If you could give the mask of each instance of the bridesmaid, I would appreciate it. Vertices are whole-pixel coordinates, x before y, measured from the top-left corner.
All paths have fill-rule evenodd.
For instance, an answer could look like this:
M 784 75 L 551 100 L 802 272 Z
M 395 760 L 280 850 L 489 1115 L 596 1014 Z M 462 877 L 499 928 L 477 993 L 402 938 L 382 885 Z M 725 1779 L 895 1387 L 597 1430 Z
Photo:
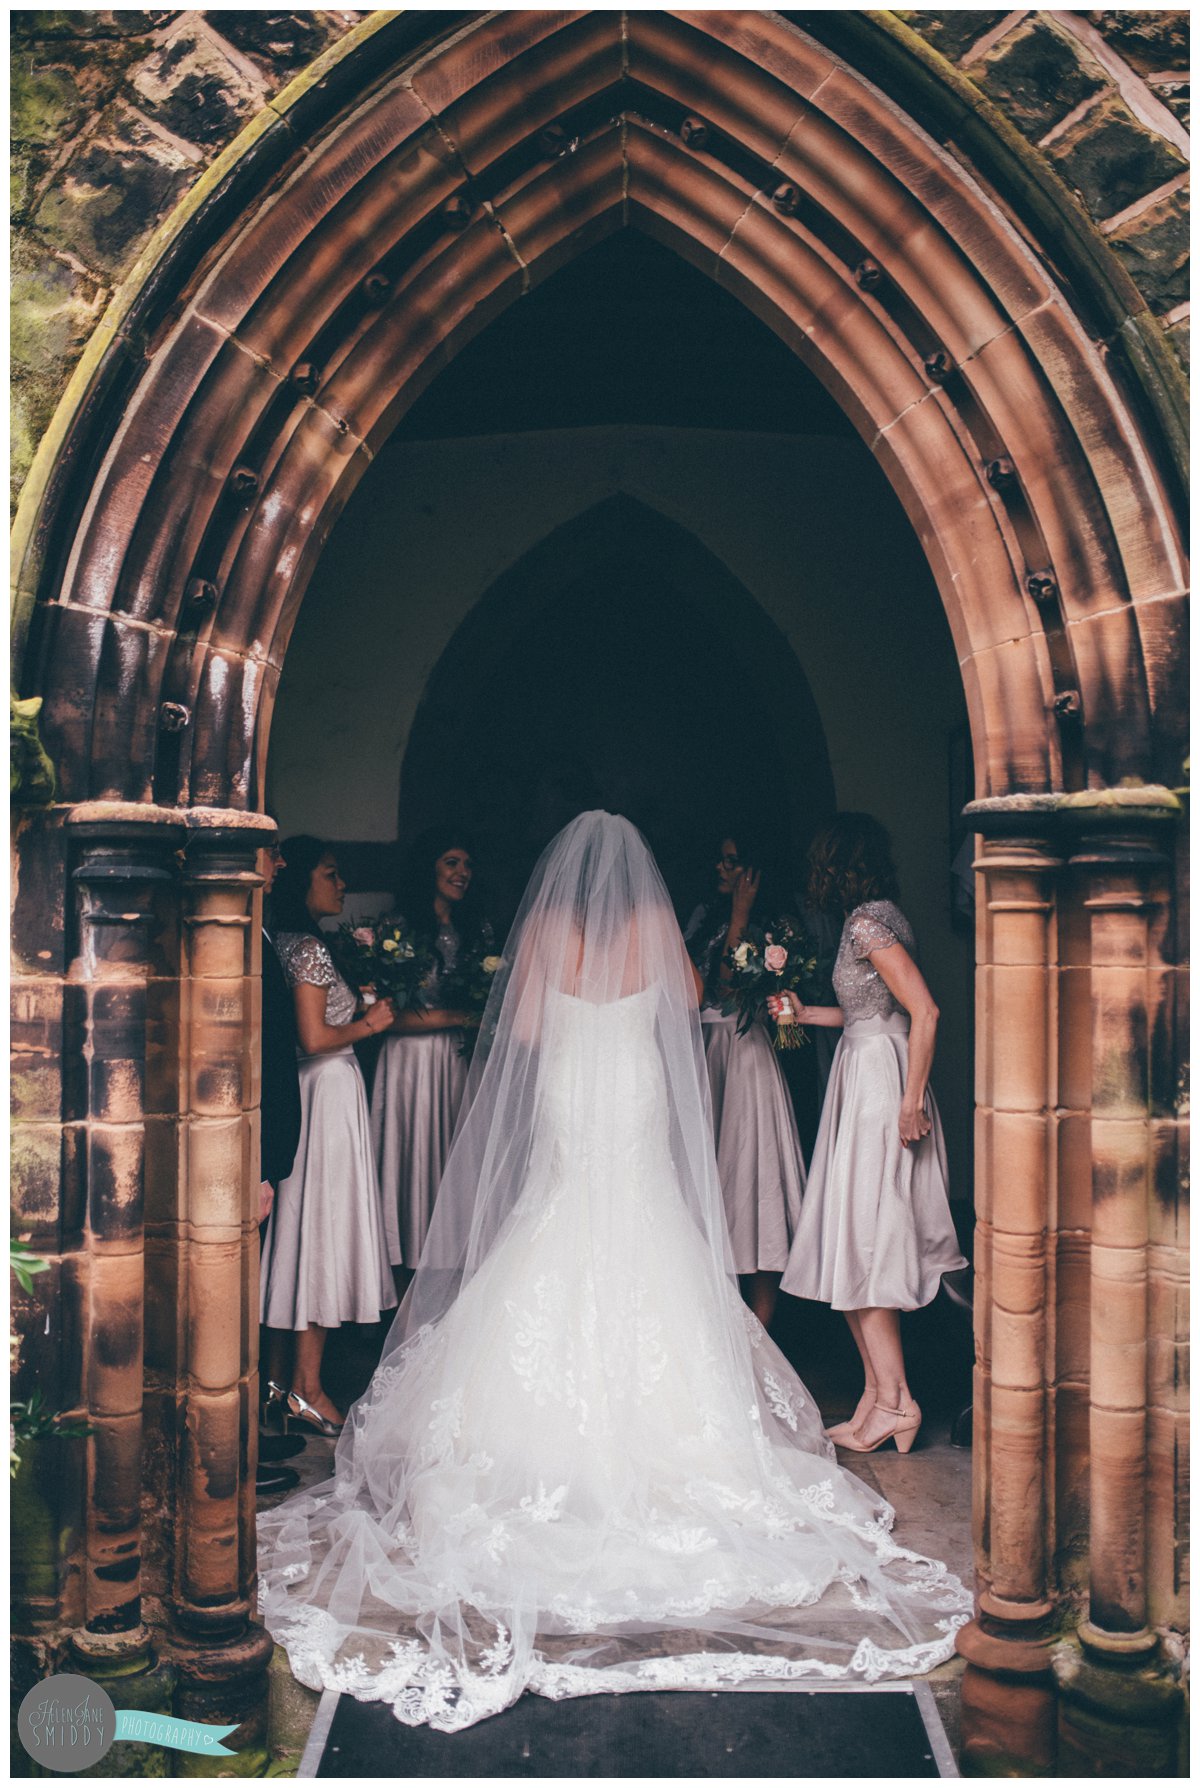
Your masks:
M 447 828 L 426 830 L 412 846 L 396 910 L 417 933 L 433 936 L 437 964 L 421 989 L 426 1006 L 399 1013 L 382 1045 L 372 1090 L 371 1135 L 382 1193 L 388 1254 L 399 1291 L 417 1265 L 465 1088 L 468 1064 L 462 1052 L 465 1030 L 477 1019 L 440 1003 L 440 989 L 456 966 L 462 949 L 491 946 L 492 933 L 471 895 L 475 864 L 462 831 Z
M 832 1065 L 802 1215 L 782 1285 L 790 1294 L 830 1304 L 845 1313 L 863 1364 L 865 1388 L 852 1419 L 828 1431 L 838 1444 L 858 1452 L 871 1452 L 891 1438 L 902 1453 L 911 1450 L 922 1416 L 907 1384 L 898 1313 L 922 1307 L 935 1297 L 943 1274 L 964 1266 L 948 1204 L 946 1155 L 938 1111 L 928 1084 L 939 1013 L 915 960 L 915 935 L 896 902 L 898 891 L 887 832 L 865 814 L 843 813 L 818 836 L 810 853 L 812 904 L 845 915 L 833 980 L 838 1007 L 804 1007 L 792 993 L 768 1002 L 779 1021 L 843 1027 Z
M 732 977 L 722 958 L 742 941 L 754 906 L 762 903 L 762 853 L 753 850 L 743 827 L 721 840 L 716 864 L 717 898 L 694 913 L 685 935 L 706 987 L 700 1015 L 709 1077 L 718 1168 L 735 1265 L 744 1297 L 765 1328 L 773 1316 L 781 1277 L 799 1217 L 806 1179 L 791 1098 L 765 1024 L 758 1021 L 739 1037 L 737 1014 L 725 1015 L 720 1008 Z
M 293 996 L 300 1056 L 301 1133 L 292 1171 L 280 1184 L 264 1236 L 260 1290 L 261 1320 L 268 1329 L 296 1331 L 290 1392 L 273 1380 L 267 1389 L 276 1405 L 285 1399 L 288 1424 L 336 1435 L 345 1418 L 322 1389 L 321 1368 L 327 1331 L 349 1321 L 370 1325 L 397 1302 L 388 1264 L 379 1191 L 371 1145 L 365 1085 L 352 1045 L 384 1029 L 395 1015 L 389 1002 L 381 1001 L 356 1018 L 357 998 L 338 972 L 318 929 L 319 920 L 341 913 L 345 892 L 332 849 L 317 839 L 301 836 L 287 840 L 272 897 L 273 938 Z

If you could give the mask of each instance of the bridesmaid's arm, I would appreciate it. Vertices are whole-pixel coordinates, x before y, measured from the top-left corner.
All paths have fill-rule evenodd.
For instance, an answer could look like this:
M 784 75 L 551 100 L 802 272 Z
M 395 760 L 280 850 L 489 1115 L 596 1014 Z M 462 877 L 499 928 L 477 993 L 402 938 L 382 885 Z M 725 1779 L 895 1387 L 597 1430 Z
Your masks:
M 903 1146 L 919 1140 L 931 1131 L 931 1122 L 924 1109 L 924 1101 L 934 1057 L 939 1011 L 919 969 L 903 945 L 898 942 L 870 952 L 870 961 L 898 1002 L 908 1011 L 911 1020 L 907 1076 L 900 1110 L 900 1133 Z
M 370 1007 L 365 1015 L 342 1025 L 330 1026 L 325 1019 L 327 987 L 298 982 L 293 989 L 298 1039 L 301 1049 L 307 1057 L 334 1052 L 387 1028 L 395 1012 L 388 1000 L 380 1001 Z
M 428 1009 L 408 1008 L 398 1014 L 388 1029 L 389 1034 L 403 1035 L 428 1034 L 454 1029 L 470 1028 L 478 1023 L 477 1016 L 451 1009 L 435 1008 Z
M 841 1028 L 844 1024 L 844 1013 L 839 1006 L 817 1007 L 802 1004 L 794 993 L 789 992 L 771 997 L 767 1001 L 769 1011 L 777 1023 L 786 1024 L 793 1023 L 828 1028 Z

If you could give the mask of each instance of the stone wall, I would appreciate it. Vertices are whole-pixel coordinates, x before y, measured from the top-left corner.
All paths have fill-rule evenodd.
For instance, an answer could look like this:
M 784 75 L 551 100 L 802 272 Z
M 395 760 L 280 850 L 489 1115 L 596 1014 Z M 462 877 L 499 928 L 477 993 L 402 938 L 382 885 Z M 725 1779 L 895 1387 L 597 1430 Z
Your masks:
M 945 57 L 1039 150 L 1112 246 L 1187 364 L 1188 354 L 1188 239 L 1189 20 L 1186 11 L 1131 11 L 1108 9 L 1091 12 L 990 11 L 904 12 L 898 15 Z
M 357 12 L 125 11 L 14 12 L 12 16 L 12 476 L 18 492 L 79 356 L 121 281 L 128 276 L 153 233 L 221 152 L 287 82 L 366 15 Z
M 107 11 L 13 13 L 12 473 L 14 502 L 85 344 L 151 237 L 221 153 L 291 80 L 371 15 L 361 12 Z M 1037 148 L 1107 237 L 1184 358 L 1187 352 L 1187 16 L 1184 11 L 1113 12 L 912 12 L 898 15 L 972 84 L 978 95 Z

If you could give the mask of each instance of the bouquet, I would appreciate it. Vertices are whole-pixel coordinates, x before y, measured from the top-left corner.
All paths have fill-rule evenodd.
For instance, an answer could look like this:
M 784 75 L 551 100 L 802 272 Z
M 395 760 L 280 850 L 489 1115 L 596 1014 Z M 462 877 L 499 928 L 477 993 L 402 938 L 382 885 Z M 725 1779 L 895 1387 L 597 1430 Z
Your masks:
M 436 963 L 432 949 L 401 923 L 391 920 L 380 919 L 368 923 L 340 926 L 333 940 L 333 951 L 339 968 L 349 984 L 363 993 L 369 1004 L 375 997 L 391 1000 L 398 1012 L 424 1003 L 420 991 L 421 985 Z
M 767 997 L 794 991 L 803 1003 L 809 1003 L 817 970 L 817 956 L 810 939 L 796 920 L 785 916 L 764 927 L 749 927 L 742 941 L 724 957 L 734 978 L 723 1003 L 723 1011 L 740 1015 L 736 1033 L 743 1036 L 766 1011 Z M 778 1050 L 799 1048 L 808 1040 L 803 1028 L 795 1024 L 778 1025 L 772 1021 L 774 1047 Z
M 454 969 L 443 977 L 439 999 L 448 1008 L 462 1011 L 477 1020 L 481 1020 L 490 996 L 495 975 L 503 963 L 503 958 L 492 950 L 490 938 L 484 937 L 472 948 L 461 949 Z M 472 1053 L 478 1030 L 473 1027 L 466 1034 L 461 1053 L 468 1056 Z

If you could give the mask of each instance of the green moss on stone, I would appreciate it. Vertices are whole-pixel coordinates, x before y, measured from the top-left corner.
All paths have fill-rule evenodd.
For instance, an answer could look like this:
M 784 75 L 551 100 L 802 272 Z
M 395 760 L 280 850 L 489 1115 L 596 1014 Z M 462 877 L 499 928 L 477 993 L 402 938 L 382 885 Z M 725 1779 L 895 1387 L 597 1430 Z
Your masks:
M 29 144 L 60 144 L 76 130 L 86 114 L 87 106 L 69 72 L 61 67 L 35 69 L 32 57 L 17 54 L 11 63 L 11 135 L 14 142 Z

